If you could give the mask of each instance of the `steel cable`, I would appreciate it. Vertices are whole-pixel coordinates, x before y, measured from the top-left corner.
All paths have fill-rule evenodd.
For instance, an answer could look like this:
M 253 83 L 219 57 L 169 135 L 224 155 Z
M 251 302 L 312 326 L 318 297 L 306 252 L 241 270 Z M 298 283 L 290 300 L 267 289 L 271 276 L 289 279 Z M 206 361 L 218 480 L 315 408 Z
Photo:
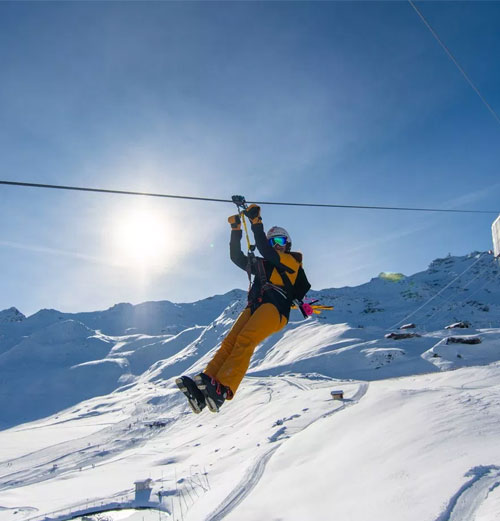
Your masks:
M 215 198 L 158 193 L 133 191 L 127 190 L 117 190 L 87 187 L 82 187 L 67 185 L 58 185 L 35 183 L 0 180 L 0 185 L 14 186 L 76 191 L 112 194 L 166 198 L 214 202 L 233 203 L 232 199 Z M 430 212 L 453 213 L 486 214 L 500 214 L 500 210 L 474 210 L 456 209 L 438 208 L 404 207 L 379 206 L 363 205 L 331 204 L 263 201 L 247 201 L 250 203 L 262 205 L 270 205 L 330 208 L 358 209 L 377 210 L 408 211 Z

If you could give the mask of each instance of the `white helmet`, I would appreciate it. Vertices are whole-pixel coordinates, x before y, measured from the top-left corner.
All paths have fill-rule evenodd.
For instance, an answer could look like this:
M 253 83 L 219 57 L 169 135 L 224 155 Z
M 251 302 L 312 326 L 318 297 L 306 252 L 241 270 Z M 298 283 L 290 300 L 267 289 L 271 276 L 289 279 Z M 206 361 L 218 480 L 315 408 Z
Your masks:
M 266 236 L 268 240 L 274 237 L 286 237 L 287 241 L 286 247 L 286 251 L 289 252 L 291 249 L 292 242 L 289 233 L 284 228 L 277 226 L 273 226 L 273 227 L 269 229 L 266 235 Z

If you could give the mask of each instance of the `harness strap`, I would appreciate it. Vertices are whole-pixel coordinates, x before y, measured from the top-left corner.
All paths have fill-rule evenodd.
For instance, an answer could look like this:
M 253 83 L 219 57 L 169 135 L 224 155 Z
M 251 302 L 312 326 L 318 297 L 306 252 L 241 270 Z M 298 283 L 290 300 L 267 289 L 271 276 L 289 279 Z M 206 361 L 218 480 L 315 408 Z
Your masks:
M 264 286 L 264 291 L 269 290 L 273 290 L 280 294 L 280 295 L 286 299 L 288 299 L 288 296 L 286 291 L 284 291 L 282 287 L 275 285 L 269 282 L 267 282 Z
M 292 302 L 294 293 L 293 286 L 284 269 L 294 272 L 289 267 L 282 264 L 280 266 L 272 269 L 277 269 L 284 282 L 284 288 L 280 286 L 271 283 L 267 277 L 264 265 L 264 259 L 253 257 L 253 261 L 255 266 L 255 274 L 256 278 L 259 282 L 260 289 L 260 293 L 258 297 L 250 302 L 248 303 L 253 304 L 262 302 L 264 292 L 269 290 L 276 291 L 280 296 L 289 301 Z
M 260 289 L 260 293 L 256 300 L 257 302 L 252 301 L 248 300 L 250 305 L 254 305 L 260 303 L 262 300 L 264 292 L 268 283 L 267 277 L 264 266 L 263 259 L 257 258 L 252 253 L 252 262 L 255 267 L 255 276 L 257 280 L 258 278 Z M 249 256 L 249 265 L 250 263 L 250 254 Z M 249 295 L 250 297 L 250 290 Z
M 282 272 L 278 271 L 284 283 L 287 292 L 287 296 L 290 302 L 294 302 L 297 307 L 301 312 L 304 318 L 308 318 L 308 315 L 303 308 L 304 302 L 303 304 L 302 300 L 295 299 L 294 288 L 286 272 Z
M 284 285 L 286 292 L 286 296 L 290 302 L 292 302 L 294 298 L 294 288 L 286 272 L 285 271 L 277 270 L 280 275 L 284 283 Z

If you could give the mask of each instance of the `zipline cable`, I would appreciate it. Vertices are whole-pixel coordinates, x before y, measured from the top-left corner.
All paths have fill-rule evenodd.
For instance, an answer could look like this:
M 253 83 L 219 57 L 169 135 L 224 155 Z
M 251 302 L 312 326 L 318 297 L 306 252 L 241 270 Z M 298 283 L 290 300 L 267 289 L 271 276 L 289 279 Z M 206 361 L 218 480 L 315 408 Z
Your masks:
M 463 68 L 429 23 L 420 11 L 415 5 L 412 0 L 408 0 L 409 3 L 437 41 L 465 79 L 479 97 L 483 103 L 499 124 L 500 124 L 500 118 L 493 108 L 489 104 L 476 86 L 467 74 Z
M 4 185 L 22 187 L 29 187 L 51 189 L 66 190 L 112 194 L 167 198 L 202 201 L 215 202 L 233 203 L 232 199 L 213 198 L 189 196 L 167 194 L 146 192 L 130 191 L 83 187 L 34 183 L 0 180 L 0 185 Z M 248 202 L 261 205 L 273 205 L 303 207 L 337 208 L 352 209 L 383 210 L 452 213 L 487 214 L 500 214 L 500 210 L 474 210 L 454 209 L 432 208 L 406 207 L 373 206 L 367 205 L 322 204 L 314 203 L 272 202 L 270 201 L 248 201 Z
M 233 202 L 228 199 L 220 199 L 186 196 L 169 195 L 165 194 L 142 192 L 105 189 L 97 188 L 81 187 L 61 185 L 57 185 L 34 183 L 8 181 L 0 180 L 0 184 L 13 186 L 41 188 L 90 192 L 125 195 L 156 197 L 207 201 L 222 202 Z

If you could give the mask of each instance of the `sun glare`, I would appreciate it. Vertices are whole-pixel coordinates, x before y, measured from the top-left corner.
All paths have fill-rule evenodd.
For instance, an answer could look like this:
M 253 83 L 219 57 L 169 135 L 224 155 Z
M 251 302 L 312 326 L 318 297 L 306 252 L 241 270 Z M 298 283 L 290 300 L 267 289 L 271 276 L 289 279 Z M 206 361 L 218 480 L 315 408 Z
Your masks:
M 169 247 L 173 242 L 173 234 L 169 231 L 168 222 L 165 217 L 149 209 L 135 209 L 115 218 L 112 228 L 113 253 L 118 263 L 130 267 L 145 270 L 155 270 L 163 268 L 168 264 L 168 255 L 172 254 L 175 248 Z

